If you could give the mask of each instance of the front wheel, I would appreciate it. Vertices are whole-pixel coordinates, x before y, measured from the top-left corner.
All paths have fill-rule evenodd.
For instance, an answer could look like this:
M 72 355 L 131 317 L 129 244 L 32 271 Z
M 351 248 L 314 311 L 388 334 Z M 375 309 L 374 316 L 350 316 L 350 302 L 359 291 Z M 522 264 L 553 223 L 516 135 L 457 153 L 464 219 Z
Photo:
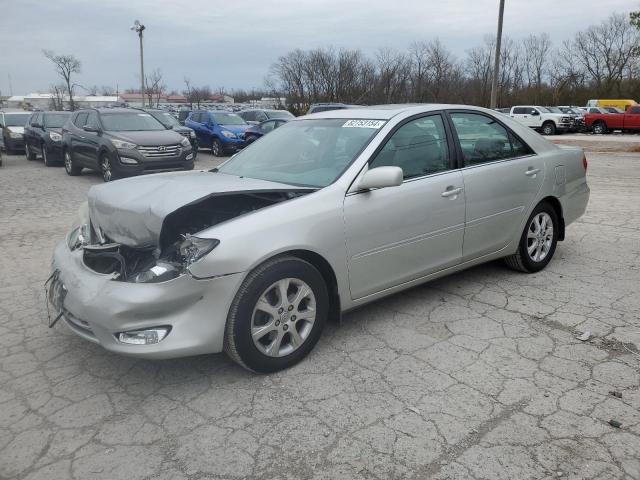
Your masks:
M 113 170 L 112 164 L 109 155 L 105 153 L 100 158 L 100 169 L 104 182 L 109 182 L 115 179 L 115 176 Z
M 76 165 L 71 151 L 70 149 L 64 149 L 64 164 L 66 173 L 71 176 L 76 176 L 81 174 L 82 168 Z
M 329 299 L 327 287 L 322 276 L 314 266 L 303 260 L 293 257 L 279 257 L 266 262 L 249 274 L 239 289 L 228 314 L 224 345 L 225 352 L 235 361 L 247 369 L 262 373 L 270 373 L 290 367 L 304 358 L 312 349 L 318 341 L 328 315 Z
M 223 149 L 220 140 L 216 138 L 214 138 L 212 142 L 212 147 L 211 149 L 214 156 L 218 157 L 222 156 Z
M 554 254 L 557 244 L 559 228 L 559 223 L 558 216 L 554 208 L 546 202 L 541 202 L 533 211 L 528 220 L 520 240 L 517 253 L 505 259 L 506 264 L 513 269 L 529 273 L 533 273 L 542 270 L 551 260 Z
M 36 152 L 32 152 L 28 144 L 25 144 L 25 154 L 28 160 L 36 160 L 37 156 L 35 153 Z
M 46 144 L 42 144 L 41 148 L 42 152 L 43 160 L 44 164 L 46 167 L 50 167 L 54 166 L 54 163 L 49 156 L 47 152 Z

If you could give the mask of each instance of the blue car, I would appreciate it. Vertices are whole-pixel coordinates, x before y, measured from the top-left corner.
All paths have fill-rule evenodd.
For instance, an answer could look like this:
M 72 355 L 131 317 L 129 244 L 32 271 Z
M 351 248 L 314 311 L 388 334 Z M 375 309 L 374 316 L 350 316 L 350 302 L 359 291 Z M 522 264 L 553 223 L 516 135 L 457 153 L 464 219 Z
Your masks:
M 245 135 L 245 139 L 247 144 L 251 143 L 264 135 L 277 128 L 283 124 L 289 121 L 288 119 L 272 119 L 266 120 L 256 125 L 251 126 L 246 130 Z
M 232 112 L 220 111 L 192 111 L 185 121 L 185 126 L 194 129 L 200 148 L 210 147 L 214 156 L 222 156 L 235 153 L 246 145 L 245 132 L 249 126 L 240 116 Z

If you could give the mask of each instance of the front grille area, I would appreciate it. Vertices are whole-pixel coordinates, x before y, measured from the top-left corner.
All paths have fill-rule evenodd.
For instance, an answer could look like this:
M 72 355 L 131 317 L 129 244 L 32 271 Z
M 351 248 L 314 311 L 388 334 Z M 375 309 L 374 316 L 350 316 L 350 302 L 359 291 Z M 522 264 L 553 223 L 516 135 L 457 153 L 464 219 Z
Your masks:
M 175 157 L 181 155 L 181 149 L 180 145 L 176 144 L 177 145 L 155 146 L 139 146 L 138 151 L 144 156 L 148 158 L 163 157 Z

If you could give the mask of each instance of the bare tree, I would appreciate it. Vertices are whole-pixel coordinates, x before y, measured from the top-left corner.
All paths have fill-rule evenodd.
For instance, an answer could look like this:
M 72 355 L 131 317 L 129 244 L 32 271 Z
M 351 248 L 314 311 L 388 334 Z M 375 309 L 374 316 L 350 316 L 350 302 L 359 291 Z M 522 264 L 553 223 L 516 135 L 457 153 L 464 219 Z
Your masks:
M 116 90 L 113 87 L 109 86 L 101 86 L 100 89 L 100 95 L 105 96 L 113 96 L 116 94 Z
M 145 83 L 146 87 L 145 89 L 145 93 L 148 98 L 149 106 L 152 106 L 155 100 L 156 108 L 159 106 L 160 99 L 166 90 L 166 86 L 163 82 L 163 75 L 160 69 L 154 69 L 149 76 L 145 76 Z
M 50 106 L 51 110 L 60 111 L 64 111 L 64 102 L 65 90 L 66 88 L 64 84 L 60 85 L 52 85 L 50 88 L 50 92 L 52 95 Z
M 69 99 L 70 110 L 75 110 L 75 105 L 73 97 L 73 93 L 75 84 L 72 81 L 72 76 L 77 73 L 80 73 L 81 69 L 81 62 L 74 55 L 56 55 L 52 50 L 43 50 L 44 56 L 51 61 L 54 65 L 57 73 L 61 76 L 65 83 L 67 92 Z

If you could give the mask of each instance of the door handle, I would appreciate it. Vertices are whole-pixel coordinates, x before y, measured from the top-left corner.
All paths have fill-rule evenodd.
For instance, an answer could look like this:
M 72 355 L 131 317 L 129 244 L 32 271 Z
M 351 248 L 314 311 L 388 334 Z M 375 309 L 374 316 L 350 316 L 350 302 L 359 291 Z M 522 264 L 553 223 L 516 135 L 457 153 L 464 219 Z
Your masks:
M 537 173 L 541 172 L 540 171 L 540 169 L 529 167 L 525 173 L 525 175 L 535 177 Z
M 461 187 L 455 188 L 453 186 L 449 186 L 445 191 L 441 193 L 441 196 L 445 198 L 450 197 L 456 196 L 462 192 L 464 190 Z

